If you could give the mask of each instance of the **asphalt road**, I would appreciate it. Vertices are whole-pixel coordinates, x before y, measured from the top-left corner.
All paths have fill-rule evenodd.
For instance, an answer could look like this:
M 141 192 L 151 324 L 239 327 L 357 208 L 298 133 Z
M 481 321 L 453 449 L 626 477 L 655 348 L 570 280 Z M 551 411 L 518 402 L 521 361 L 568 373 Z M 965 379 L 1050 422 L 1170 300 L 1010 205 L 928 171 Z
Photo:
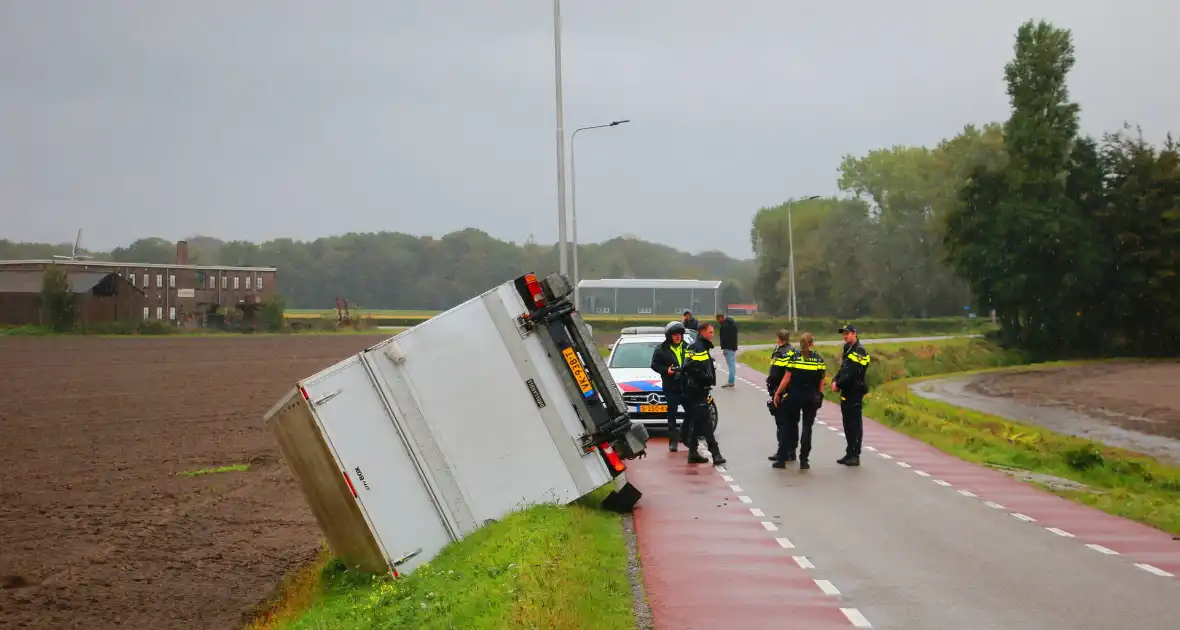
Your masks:
M 927 342 L 938 341 L 962 337 L 967 338 L 977 338 L 983 336 L 978 334 L 970 335 L 954 335 L 911 337 L 885 338 L 864 338 L 862 341 L 866 346 L 873 343 L 896 343 Z M 775 347 L 774 344 L 753 344 L 749 345 L 740 345 L 740 351 L 771 349 Z M 825 346 L 842 346 L 843 340 L 828 340 L 815 342 L 816 347 Z M 797 347 L 797 340 L 793 342 Z
M 843 453 L 838 406 L 826 403 L 819 417 L 827 423 L 816 427 L 811 471 L 771 469 L 767 457 L 774 448 L 773 421 L 766 410 L 762 376 L 743 365 L 736 388 L 714 391 L 721 416 L 718 438 L 729 463 L 716 473 L 769 532 L 799 564 L 815 577 L 819 588 L 859 614 L 852 626 L 914 630 L 1056 629 L 1085 630 L 1179 628 L 1180 620 L 1180 569 L 1180 543 L 1161 533 L 1048 495 L 993 471 L 967 464 L 875 424 L 867 427 L 861 468 L 848 468 L 834 463 Z M 809 627 L 783 619 L 782 627 Z M 1136 556 L 1151 552 L 1152 564 Z

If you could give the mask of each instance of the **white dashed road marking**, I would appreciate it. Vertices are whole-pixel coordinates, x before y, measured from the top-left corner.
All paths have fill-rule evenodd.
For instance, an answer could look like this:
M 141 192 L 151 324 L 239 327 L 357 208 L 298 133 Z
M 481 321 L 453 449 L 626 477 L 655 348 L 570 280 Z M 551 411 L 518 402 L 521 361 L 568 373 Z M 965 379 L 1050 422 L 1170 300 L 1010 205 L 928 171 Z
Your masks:
M 734 492 L 742 492 L 742 490 L 740 486 L 731 484 L 730 487 Z
M 750 497 L 742 495 L 739 495 L 738 498 L 743 504 L 748 504 L 752 503 L 752 499 Z
M 1173 577 L 1175 576 L 1171 573 L 1148 564 L 1140 563 L 1136 563 L 1135 566 L 1146 571 L 1162 577 Z
M 1021 513 L 1015 513 L 1015 512 L 1010 515 L 1016 518 L 1028 522 L 1035 522 L 1036 520 L 1035 518 L 1025 515 Z
M 911 465 L 907 463 L 903 462 L 896 462 L 898 466 L 905 468 L 911 468 Z
M 877 452 L 878 450 L 877 448 L 870 446 L 865 446 L 864 449 L 873 452 Z
M 756 508 L 750 508 L 750 511 L 753 516 L 758 517 L 763 517 L 764 513 L 760 509 Z
M 722 475 L 722 479 L 727 482 L 733 482 L 733 477 L 726 475 Z
M 1046 530 L 1057 535 L 1063 537 L 1072 538 L 1076 537 L 1073 534 L 1058 528 L 1050 527 L 1046 527 Z
M 890 455 L 885 453 L 878 453 L 880 457 L 881 457 L 885 459 L 892 459 L 894 458 Z
M 841 612 L 845 615 L 854 627 L 859 628 L 872 628 L 871 624 L 864 615 L 854 608 L 840 608 Z
M 781 547 L 785 549 L 791 549 L 795 548 L 794 544 L 790 540 L 786 538 L 781 537 L 775 539 Z
M 760 522 L 764 528 L 768 531 L 778 531 L 778 527 L 773 522 L 765 521 Z M 779 540 L 785 540 L 784 538 Z
M 1110 555 L 1118 555 L 1118 552 L 1097 544 L 1087 544 L 1086 547 L 1103 554 Z
M 817 579 L 813 580 L 815 583 L 825 595 L 840 595 L 840 591 L 828 580 L 823 580 Z
M 793 559 L 800 568 L 806 569 L 810 569 L 815 568 L 814 564 L 810 560 L 803 556 L 794 556 Z
M 971 497 L 977 497 L 977 495 L 969 491 L 961 489 L 960 489 L 956 491 L 964 496 Z
M 1005 509 L 1003 505 L 990 501 L 985 501 L 984 504 L 985 505 L 992 508 L 997 509 Z
M 930 477 L 930 474 L 920 470 L 914 470 L 915 474 L 918 474 L 919 476 L 926 477 Z
M 939 479 L 934 479 L 933 481 L 934 483 L 944 487 L 950 487 L 952 484 L 943 480 Z

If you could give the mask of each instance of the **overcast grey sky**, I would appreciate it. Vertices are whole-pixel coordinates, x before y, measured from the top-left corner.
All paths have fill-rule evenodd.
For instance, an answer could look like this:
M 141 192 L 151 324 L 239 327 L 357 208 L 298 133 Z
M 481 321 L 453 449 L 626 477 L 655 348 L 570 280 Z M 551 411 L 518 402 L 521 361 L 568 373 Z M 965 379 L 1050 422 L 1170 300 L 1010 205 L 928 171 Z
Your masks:
M 391 230 L 436 235 L 471 225 L 508 240 L 556 241 L 555 128 L 551 2 L 547 0 L 87 0 L 0 0 L 0 238 L 62 242 L 84 227 L 84 245 L 104 249 L 148 235 L 174 239 L 194 234 L 259 240 L 283 236 L 305 239 L 351 231 Z M 757 208 L 795 196 L 835 193 L 839 157 L 893 144 L 931 144 L 969 124 L 1004 119 L 1008 113 L 1001 68 L 1011 55 L 1013 33 L 1024 18 L 1042 17 L 1074 30 L 1079 61 L 1070 81 L 1087 132 L 1111 131 L 1127 120 L 1141 123 L 1154 140 L 1178 125 L 1180 82 L 1175 80 L 1180 50 L 1180 4 L 1174 0 L 917 0 L 820 2 L 781 0 L 567 0 L 563 3 L 566 134 L 578 127 L 629 117 L 633 124 L 578 134 L 579 233 L 584 243 L 629 234 L 695 251 L 712 248 L 748 257 L 750 219 Z

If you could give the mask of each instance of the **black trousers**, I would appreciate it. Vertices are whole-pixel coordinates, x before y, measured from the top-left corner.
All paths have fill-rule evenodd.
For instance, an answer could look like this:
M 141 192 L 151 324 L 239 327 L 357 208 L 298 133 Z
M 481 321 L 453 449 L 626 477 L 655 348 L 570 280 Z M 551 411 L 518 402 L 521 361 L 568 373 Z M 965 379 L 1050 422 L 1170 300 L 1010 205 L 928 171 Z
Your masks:
M 668 409 L 667 414 L 667 428 L 669 432 L 677 430 L 677 418 L 682 401 L 683 396 L 681 391 L 665 388 L 664 393 Z
M 685 422 L 687 434 L 687 438 L 683 442 L 690 447 L 690 451 L 696 448 L 697 441 L 703 437 L 710 452 L 715 454 L 720 451 L 714 435 L 708 402 L 708 391 L 699 392 L 687 391 L 684 395 L 684 401 L 686 412 L 686 418 Z
M 812 448 L 813 429 L 818 409 L 813 405 L 801 405 L 784 401 L 779 404 L 776 422 L 778 429 L 778 449 L 776 459 L 783 462 L 798 449 L 800 461 L 807 461 Z
M 860 457 L 863 435 L 863 396 L 857 395 L 841 395 L 841 404 L 842 422 L 846 440 L 846 455 Z

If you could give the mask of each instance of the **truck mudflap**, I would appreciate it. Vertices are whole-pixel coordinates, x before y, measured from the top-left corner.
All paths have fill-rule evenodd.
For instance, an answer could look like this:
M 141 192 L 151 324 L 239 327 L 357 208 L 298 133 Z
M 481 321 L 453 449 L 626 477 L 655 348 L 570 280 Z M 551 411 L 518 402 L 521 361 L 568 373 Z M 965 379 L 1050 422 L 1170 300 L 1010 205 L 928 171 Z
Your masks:
M 561 372 L 568 374 L 570 391 L 582 402 L 577 406 L 586 432 L 582 445 L 586 452 L 598 448 L 615 478 L 626 469 L 621 460 L 629 460 L 645 456 L 648 433 L 643 425 L 632 421 L 620 393 L 599 353 L 589 328 L 571 301 L 573 290 L 568 278 L 562 274 L 552 274 L 540 282 L 533 273 L 516 278 L 515 287 L 529 310 L 518 318 L 518 325 L 524 334 L 539 334 Z M 639 492 L 633 489 L 637 501 Z

